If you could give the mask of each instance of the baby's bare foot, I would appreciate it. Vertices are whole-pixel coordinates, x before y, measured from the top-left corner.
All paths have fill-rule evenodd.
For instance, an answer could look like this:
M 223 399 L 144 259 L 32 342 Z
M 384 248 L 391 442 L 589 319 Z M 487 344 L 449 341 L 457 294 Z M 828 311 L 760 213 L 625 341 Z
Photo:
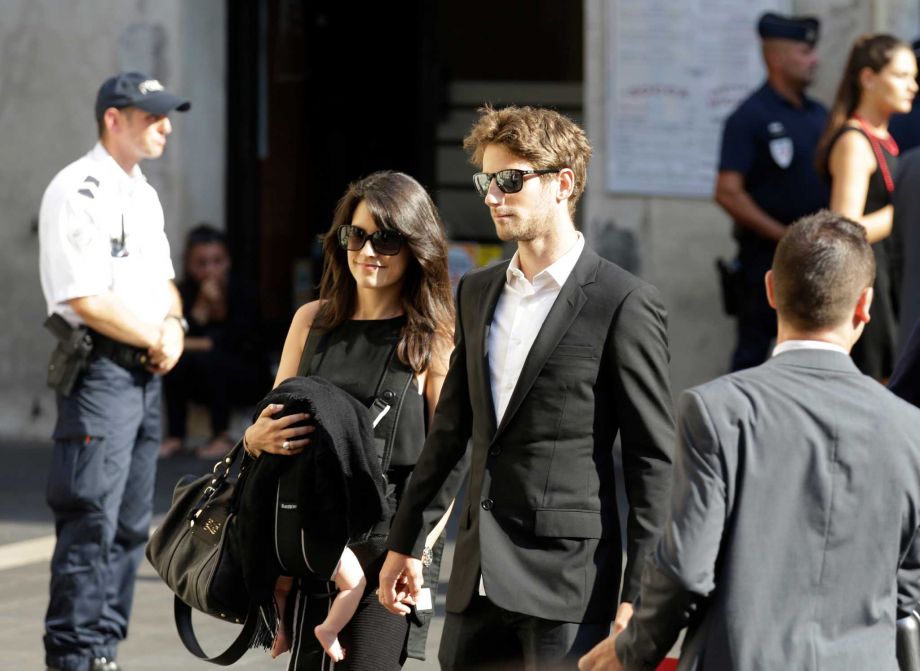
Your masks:
M 279 626 L 274 638 L 270 652 L 271 657 L 275 658 L 282 654 L 290 649 L 290 643 L 283 626 Z
M 339 662 L 343 660 L 345 655 L 337 637 L 337 632 L 325 628 L 321 625 L 317 625 L 314 629 L 314 633 L 317 638 L 328 655 L 334 661 Z

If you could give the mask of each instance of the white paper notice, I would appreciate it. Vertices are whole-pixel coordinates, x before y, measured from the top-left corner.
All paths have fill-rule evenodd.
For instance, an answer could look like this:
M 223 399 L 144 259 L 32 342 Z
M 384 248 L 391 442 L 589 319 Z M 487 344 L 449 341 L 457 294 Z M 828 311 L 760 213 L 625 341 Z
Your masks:
M 764 80 L 764 72 L 755 23 L 763 11 L 789 12 L 789 0 L 613 0 L 609 11 L 606 96 L 607 148 L 606 185 L 610 192 L 710 198 L 713 190 L 723 119 Z

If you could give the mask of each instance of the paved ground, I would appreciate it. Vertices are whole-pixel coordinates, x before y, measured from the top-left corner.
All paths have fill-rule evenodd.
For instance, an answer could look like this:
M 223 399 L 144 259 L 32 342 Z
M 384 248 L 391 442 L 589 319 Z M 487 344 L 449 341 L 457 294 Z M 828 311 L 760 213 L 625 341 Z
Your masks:
M 42 619 L 47 602 L 48 560 L 52 546 L 53 522 L 44 501 L 44 481 L 51 448 L 46 444 L 12 444 L 0 442 L 0 563 L 0 671 L 40 671 L 44 670 L 42 642 Z M 201 670 L 217 668 L 192 657 L 182 646 L 176 634 L 172 616 L 172 595 L 145 561 L 138 578 L 131 632 L 119 655 L 119 661 L 126 671 Z M 156 510 L 159 515 L 167 509 L 173 485 L 182 474 L 204 472 L 210 464 L 186 457 L 162 461 L 157 483 Z M 234 627 L 203 616 L 195 624 L 200 626 L 202 643 L 206 650 L 213 650 L 233 637 Z M 436 604 L 436 616 L 429 639 L 429 662 L 410 661 L 405 668 L 409 671 L 438 669 L 435 653 L 443 618 L 443 587 Z M 284 670 L 287 656 L 274 661 L 260 651 L 251 651 L 233 668 Z M 449 554 L 444 561 L 444 575 L 448 576 L 451 560 Z

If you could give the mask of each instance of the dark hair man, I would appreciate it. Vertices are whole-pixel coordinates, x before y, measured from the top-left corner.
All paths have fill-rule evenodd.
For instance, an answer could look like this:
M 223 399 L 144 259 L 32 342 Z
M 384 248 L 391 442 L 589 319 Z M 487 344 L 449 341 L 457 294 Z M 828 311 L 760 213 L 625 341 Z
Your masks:
M 556 111 L 526 107 L 484 108 L 464 144 L 481 170 L 473 181 L 490 212 L 499 238 L 518 243 L 513 259 L 467 274 L 458 286 L 456 345 L 429 436 L 390 530 L 388 557 L 380 575 L 380 599 L 391 611 L 406 613 L 420 589 L 424 537 L 454 498 L 459 483 L 450 475 L 472 444 L 466 508 L 462 510 L 439 658 L 444 670 L 504 668 L 574 669 L 579 656 L 607 635 L 614 615 L 617 628 L 628 622 L 644 560 L 658 539 L 669 491 L 673 434 L 665 313 L 656 289 L 593 253 L 573 224 L 572 214 L 585 185 L 591 150 L 583 130 Z M 622 548 L 619 531 L 613 467 L 613 440 L 620 433 L 629 509 L 625 579 L 619 605 Z
M 643 577 L 635 615 L 623 632 L 599 645 L 579 662 L 582 671 L 653 670 L 675 642 L 682 627 L 688 627 L 679 668 L 706 670 L 787 669 L 897 669 L 895 638 L 897 613 L 909 614 L 920 597 L 920 412 L 859 372 L 848 354 L 869 319 L 876 263 L 863 226 L 825 210 L 793 224 L 778 245 L 772 269 L 766 276 L 766 292 L 778 315 L 778 336 L 773 358 L 763 365 L 723 377 L 683 393 L 679 407 L 679 435 L 670 518 Z
M 776 329 L 775 315 L 767 303 L 763 287 L 763 275 L 770 267 L 775 244 L 784 234 L 787 226 L 801 217 L 827 206 L 829 194 L 814 168 L 815 150 L 826 123 L 827 111 L 822 105 L 803 93 L 812 82 L 818 61 L 815 49 L 819 26 L 817 19 L 782 16 L 767 12 L 758 22 L 768 81 L 741 103 L 724 124 L 715 200 L 733 218 L 738 246 L 741 298 L 737 316 L 737 341 L 731 364 L 733 371 L 760 364 L 768 357 L 769 346 Z
M 50 601 L 46 615 L 44 643 L 49 671 L 117 671 L 116 646 L 126 636 L 137 567 L 142 557 L 151 518 L 156 461 L 160 439 L 160 375 L 172 369 L 183 350 L 185 323 L 174 278 L 160 200 L 137 166 L 141 160 L 160 157 L 171 129 L 168 112 L 188 110 L 191 103 L 166 92 L 158 81 L 139 73 L 124 72 L 106 80 L 99 90 L 95 107 L 100 139 L 92 150 L 57 174 L 42 196 L 39 228 L 41 281 L 49 315 L 55 313 L 67 321 L 55 333 L 68 343 L 67 330 L 87 328 L 94 349 L 72 387 L 58 386 L 57 415 L 47 497 L 55 517 L 57 542 L 51 564 Z M 53 365 L 80 369 L 80 364 L 68 358 Z

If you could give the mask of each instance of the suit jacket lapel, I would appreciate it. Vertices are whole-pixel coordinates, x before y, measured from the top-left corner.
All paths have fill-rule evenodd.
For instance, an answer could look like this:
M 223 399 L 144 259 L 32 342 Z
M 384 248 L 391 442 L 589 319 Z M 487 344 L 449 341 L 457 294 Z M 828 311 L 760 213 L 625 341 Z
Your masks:
M 566 281 L 545 320 L 528 354 L 496 434 L 501 433 L 507 425 L 528 393 L 547 360 L 580 312 L 587 298 L 581 287 L 594 281 L 599 257 L 592 251 L 585 247 L 571 274 Z
M 470 333 L 468 349 L 471 362 L 478 374 L 475 381 L 471 381 L 471 392 L 476 393 L 478 398 L 482 399 L 487 407 L 487 411 L 493 430 L 496 424 L 494 402 L 491 390 L 491 382 L 488 345 L 491 326 L 494 313 L 505 283 L 507 266 L 509 261 L 495 266 L 493 276 L 487 280 L 484 293 L 480 296 L 470 296 L 469 299 L 482 301 L 484 309 L 478 311 L 474 306 L 473 310 L 478 316 L 479 321 L 474 323 Z

